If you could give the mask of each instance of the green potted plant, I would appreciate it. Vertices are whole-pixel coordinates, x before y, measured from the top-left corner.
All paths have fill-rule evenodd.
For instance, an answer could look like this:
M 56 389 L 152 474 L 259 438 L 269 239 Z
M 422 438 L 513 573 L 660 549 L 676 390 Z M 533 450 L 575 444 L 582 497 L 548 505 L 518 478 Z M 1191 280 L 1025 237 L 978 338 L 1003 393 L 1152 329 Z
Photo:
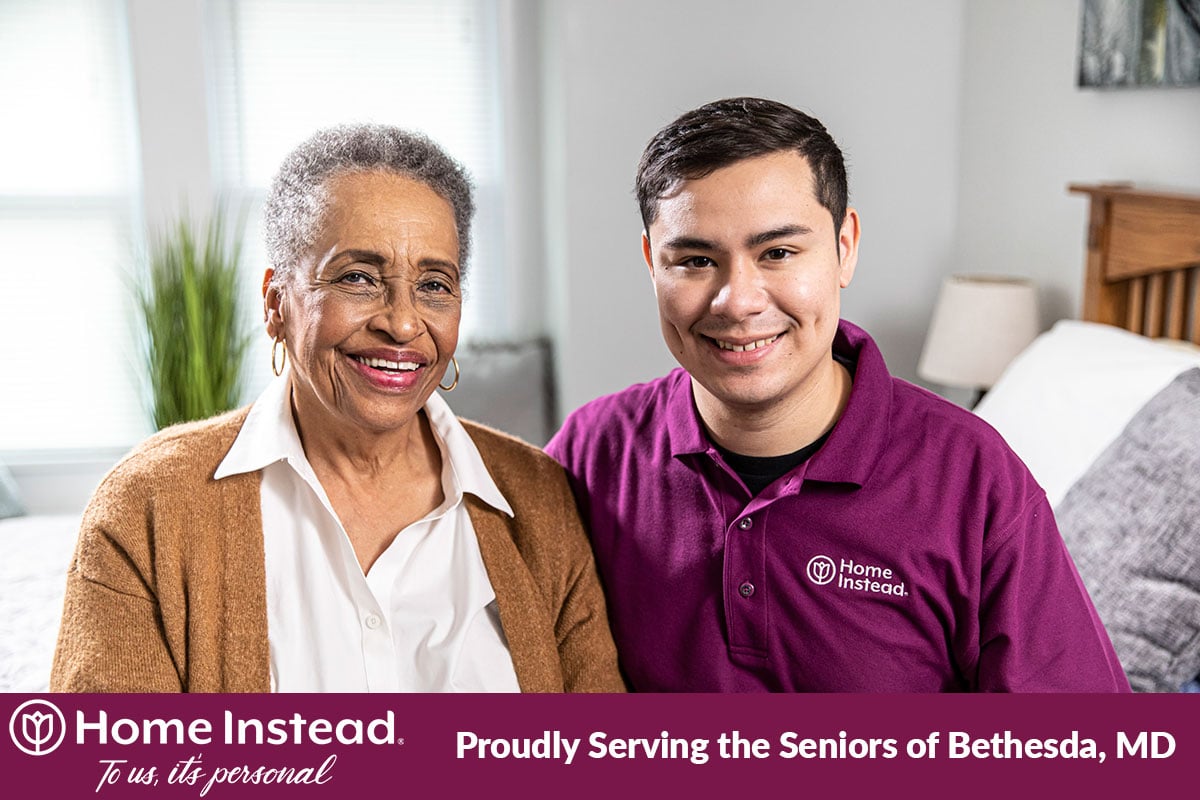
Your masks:
M 242 366 L 250 340 L 241 310 L 239 266 L 245 218 L 239 215 L 232 230 L 228 229 L 225 207 L 218 204 L 205 224 L 194 225 L 186 214 L 151 239 L 146 267 L 135 291 L 145 336 L 145 364 L 152 402 L 152 416 L 157 430 L 179 422 L 206 418 L 240 405 Z

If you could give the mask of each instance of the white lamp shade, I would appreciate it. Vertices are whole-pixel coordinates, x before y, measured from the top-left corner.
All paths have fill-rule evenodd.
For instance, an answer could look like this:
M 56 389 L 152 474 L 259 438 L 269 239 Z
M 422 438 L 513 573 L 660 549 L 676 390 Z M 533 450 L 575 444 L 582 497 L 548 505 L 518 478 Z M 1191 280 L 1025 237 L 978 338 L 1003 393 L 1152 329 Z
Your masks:
M 1027 280 L 1013 278 L 955 275 L 946 279 L 942 286 L 918 366 L 918 374 L 925 379 L 945 386 L 982 389 L 991 388 L 1014 357 L 1033 341 L 1038 333 L 1038 313 L 1035 287 Z

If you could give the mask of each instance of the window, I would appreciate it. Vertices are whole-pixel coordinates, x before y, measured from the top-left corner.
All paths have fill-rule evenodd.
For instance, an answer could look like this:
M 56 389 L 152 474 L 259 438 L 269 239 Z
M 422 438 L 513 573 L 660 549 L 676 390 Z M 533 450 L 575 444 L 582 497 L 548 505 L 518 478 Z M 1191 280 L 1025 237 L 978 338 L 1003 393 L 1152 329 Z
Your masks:
M 476 0 L 214 0 L 209 28 L 213 62 L 214 110 L 219 181 L 228 195 L 249 205 L 252 224 L 246 247 L 248 284 L 258 285 L 266 260 L 259 224 L 263 199 L 275 170 L 292 147 L 321 127 L 352 122 L 379 122 L 423 131 L 467 166 L 476 184 L 477 206 L 461 336 L 495 338 L 508 333 L 502 291 L 505 281 L 503 233 L 501 223 L 501 140 L 496 87 L 495 3 Z M 256 351 L 250 390 L 255 391 L 268 378 L 266 357 Z M 261 310 L 255 304 L 255 324 L 261 328 Z M 264 333 L 260 346 L 269 349 Z
M 0 350 L 4 367 L 0 451 L 20 451 L 125 447 L 149 433 L 140 394 L 127 280 L 136 246 L 134 204 L 137 182 L 128 63 L 125 58 L 123 4 L 112 0 L 7 0 L 0 5 L 0 104 L 6 120 L 0 131 L 0 273 Z
M 7 123 L 0 128 L 0 249 L 5 255 L 0 303 L 0 354 L 6 367 L 0 409 L 0 451 L 29 463 L 62 463 L 65 451 L 111 454 L 127 448 L 151 433 L 131 286 L 144 227 L 175 214 L 181 196 L 198 210 L 213 192 L 245 205 L 250 226 L 244 251 L 247 324 L 262 332 L 259 291 L 265 256 L 259 231 L 261 204 L 270 179 L 286 152 L 319 127 L 353 121 L 383 122 L 423 130 L 467 166 L 475 180 L 478 206 L 461 339 L 500 339 L 541 330 L 537 280 L 512 280 L 513 270 L 529 272 L 540 253 L 505 258 L 520 237 L 507 237 L 515 208 L 533 221 L 538 215 L 504 180 L 504 119 L 500 112 L 500 33 L 512 27 L 512 4 L 490 0 L 211 0 L 160 4 L 155 0 L 5 0 L 0 3 L 0 103 Z M 253 398 L 268 378 L 270 342 L 263 332 L 249 357 L 246 399 Z M 535 172 L 517 170 L 522 181 L 536 187 Z M 524 113 L 518 125 L 534 125 L 535 113 Z

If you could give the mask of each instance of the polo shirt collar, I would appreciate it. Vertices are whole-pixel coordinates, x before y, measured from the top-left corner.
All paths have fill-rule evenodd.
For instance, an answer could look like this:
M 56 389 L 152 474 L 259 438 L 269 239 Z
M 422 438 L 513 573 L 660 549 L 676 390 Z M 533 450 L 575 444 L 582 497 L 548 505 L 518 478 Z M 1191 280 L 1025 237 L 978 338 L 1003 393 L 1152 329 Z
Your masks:
M 673 457 L 690 454 L 707 453 L 714 448 L 704 429 L 695 403 L 691 375 L 681 368 L 676 368 L 667 377 L 668 384 L 666 396 L 667 426 L 671 453 Z
M 869 335 L 860 328 L 844 320 L 840 320 L 832 348 L 833 352 L 855 364 L 854 378 L 848 404 L 826 443 L 804 466 L 804 480 L 865 485 L 889 442 L 892 399 L 892 380 L 880 351 Z M 704 428 L 694 401 L 692 381 L 688 373 L 679 367 L 669 375 L 666 399 L 668 437 L 672 456 L 716 452 Z
M 315 481 L 292 417 L 289 372 L 271 381 L 250 410 L 233 444 L 214 474 L 214 479 L 261 470 L 274 462 L 285 461 L 304 478 Z M 443 398 L 436 391 L 426 402 L 424 409 L 443 457 L 443 490 L 450 505 L 457 503 L 465 493 L 470 493 L 494 508 L 512 517 L 513 510 L 491 477 L 475 444 Z
M 865 331 L 849 322 L 841 319 L 833 343 L 833 352 L 855 364 L 851 393 L 845 409 L 826 442 L 807 464 L 805 479 L 854 484 L 861 487 L 867 483 L 876 466 L 881 460 L 891 437 L 891 412 L 893 400 L 893 379 L 875 342 Z

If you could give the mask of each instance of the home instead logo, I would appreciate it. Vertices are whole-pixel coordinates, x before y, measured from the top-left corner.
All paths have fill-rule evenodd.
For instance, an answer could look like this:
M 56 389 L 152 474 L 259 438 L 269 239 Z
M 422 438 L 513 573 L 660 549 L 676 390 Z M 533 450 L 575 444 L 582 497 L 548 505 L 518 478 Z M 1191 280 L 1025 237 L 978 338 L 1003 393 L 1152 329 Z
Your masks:
M 66 728 L 65 719 L 59 708 L 46 700 L 33 699 L 28 701 L 17 707 L 10 718 L 9 729 L 10 737 L 16 747 L 28 755 L 39 756 L 48 754 L 57 749 L 64 739 Z
M 825 585 L 832 581 L 836 574 L 836 567 L 833 561 L 829 556 L 819 555 L 810 559 L 807 568 L 807 573 L 810 580 L 818 585 Z
M 806 572 L 810 581 L 819 586 L 825 586 L 833 583 L 836 577 L 836 588 L 873 594 L 904 597 L 909 595 L 904 581 L 890 568 L 856 562 L 851 559 L 842 558 L 837 562 L 827 555 L 818 555 L 811 558 L 807 565 Z

